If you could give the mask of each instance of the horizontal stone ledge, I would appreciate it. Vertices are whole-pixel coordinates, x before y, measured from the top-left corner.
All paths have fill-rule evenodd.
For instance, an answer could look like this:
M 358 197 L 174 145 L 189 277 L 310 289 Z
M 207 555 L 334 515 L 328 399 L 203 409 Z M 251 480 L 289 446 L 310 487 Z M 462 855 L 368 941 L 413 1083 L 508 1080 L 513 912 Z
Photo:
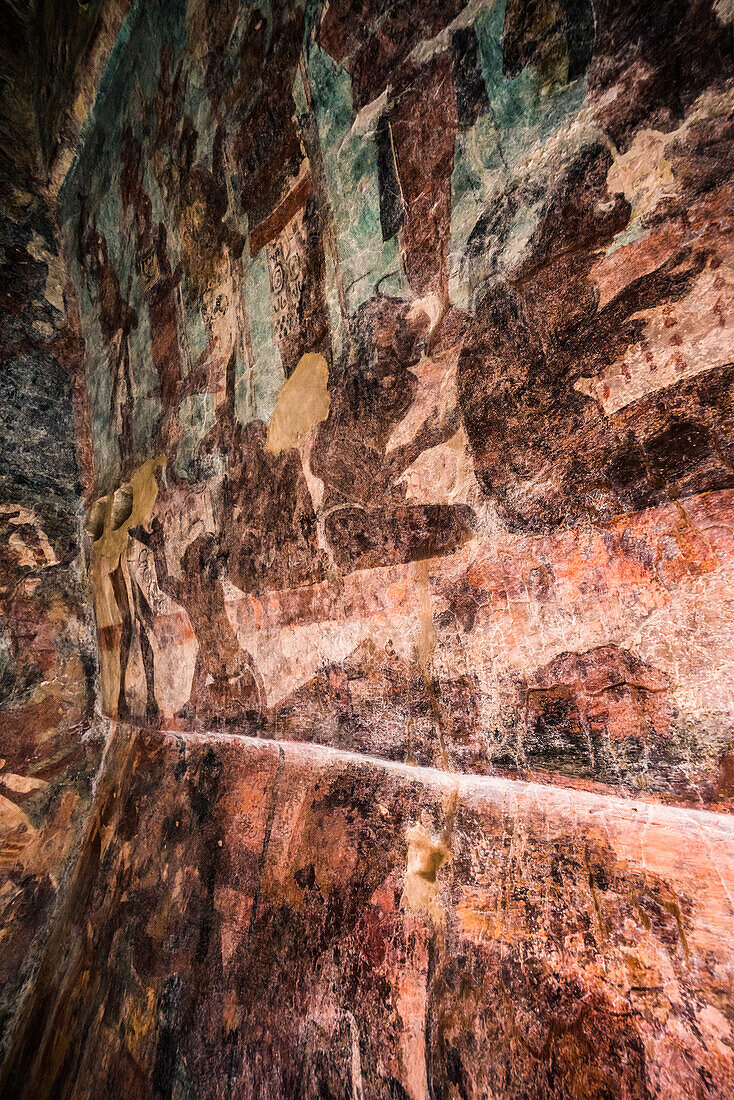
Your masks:
M 546 776 L 543 781 L 520 779 L 499 775 L 487 775 L 406 763 L 381 756 L 347 750 L 317 742 L 253 736 L 232 731 L 200 730 L 162 730 L 133 725 L 105 718 L 117 730 L 151 738 L 153 742 L 199 745 L 211 744 L 239 746 L 281 748 L 295 761 L 318 764 L 330 759 L 345 766 L 361 764 L 373 766 L 393 775 L 416 779 L 425 784 L 436 784 L 453 789 L 458 785 L 463 794 L 497 798 L 523 792 L 551 805 L 572 801 L 575 808 L 587 807 L 590 813 L 603 806 L 616 807 L 618 811 L 651 816 L 657 821 L 691 818 L 703 822 L 715 821 L 731 835 L 734 844 L 734 815 L 709 807 L 702 809 L 659 801 L 656 797 L 642 798 L 616 793 L 609 788 L 592 790 L 569 781 L 563 776 Z

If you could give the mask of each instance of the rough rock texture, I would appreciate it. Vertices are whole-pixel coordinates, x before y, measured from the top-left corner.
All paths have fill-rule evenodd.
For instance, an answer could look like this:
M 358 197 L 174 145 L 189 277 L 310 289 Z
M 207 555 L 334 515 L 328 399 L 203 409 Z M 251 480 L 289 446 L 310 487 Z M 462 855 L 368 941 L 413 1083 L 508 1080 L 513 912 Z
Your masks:
M 42 159 L 34 101 L 35 70 L 29 63 L 33 40 L 32 5 L 2 5 L 0 12 L 0 50 L 3 77 L 0 87 L 0 1050 L 5 1046 L 10 1021 L 33 971 L 68 867 L 76 857 L 100 754 L 98 739 L 88 737 L 94 720 L 96 652 L 92 607 L 81 545 L 83 510 L 75 436 L 75 406 L 81 417 L 85 401 L 75 299 L 60 251 L 54 204 L 41 193 Z
M 731 804 L 734 696 L 732 648 L 732 56 L 731 11 L 722 3 L 561 4 L 554 1 L 403 4 L 250 7 L 197 0 L 157 0 L 130 14 L 84 145 L 60 193 L 68 259 L 80 296 L 95 467 L 88 522 L 106 714 L 172 729 L 232 726 L 461 770 L 542 776 L 725 808 Z
M 46 179 L 3 220 L 3 451 L 12 510 L 1 513 L 12 570 L 6 600 L 13 725 L 2 727 L 16 792 L 76 752 L 93 703 L 76 529 L 76 450 L 84 477 L 86 564 L 97 624 L 100 713 L 115 724 L 75 877 L 61 899 L 35 985 L 18 1012 L 0 1082 L 7 1097 L 280 1097 L 430 1100 L 733 1097 L 734 521 L 733 229 L 734 11 L 730 0 L 287 0 L 156 0 L 63 5 L 33 4 L 41 60 L 36 78 L 19 66 L 15 82 L 39 155 L 11 133 L 17 173 Z M 25 902 L 41 871 L 9 876 L 19 899 L 11 925 L 28 945 L 54 901 Z
M 6 1066 L 5 1095 L 45 1098 L 149 1097 L 349 1099 L 533 1097 L 731 1097 L 734 1068 L 729 1036 L 734 937 L 734 823 L 731 817 L 494 778 L 482 779 L 396 765 L 378 765 L 351 754 L 225 735 L 176 735 L 120 730 L 108 754 L 85 850 L 16 1048 Z

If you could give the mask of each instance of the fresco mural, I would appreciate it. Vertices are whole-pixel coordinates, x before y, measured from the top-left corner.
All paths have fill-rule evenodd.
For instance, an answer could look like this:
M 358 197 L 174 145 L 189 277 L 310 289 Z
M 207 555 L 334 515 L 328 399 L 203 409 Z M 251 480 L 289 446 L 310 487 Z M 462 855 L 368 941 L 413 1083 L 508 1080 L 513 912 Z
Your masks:
M 734 318 L 734 11 L 730 0 L 99 0 L 77 5 L 13 2 L 0 60 L 25 41 L 0 98 L 0 224 L 0 962 L 0 1099 L 485 1100 L 734 1100 Z
M 44 1100 L 113 1097 L 372 1098 L 376 1100 L 569 1098 L 732 1097 L 731 1003 L 734 915 L 726 899 L 734 878 L 731 817 L 536 785 L 375 763 L 347 754 L 236 737 L 126 730 L 115 741 L 104 771 L 82 861 L 42 968 L 39 989 L 26 1007 L 23 1028 L 0 1081 L 4 1094 Z
M 127 34 L 88 136 L 59 197 L 80 302 L 96 472 L 91 549 L 106 713 L 176 729 L 237 726 L 458 769 L 555 778 L 692 802 L 730 804 L 733 743 L 732 572 L 732 84 L 731 15 L 723 4 L 559 3 L 554 0 L 430 3 L 418 14 L 406 4 L 228 4 L 156 0 L 128 16 Z

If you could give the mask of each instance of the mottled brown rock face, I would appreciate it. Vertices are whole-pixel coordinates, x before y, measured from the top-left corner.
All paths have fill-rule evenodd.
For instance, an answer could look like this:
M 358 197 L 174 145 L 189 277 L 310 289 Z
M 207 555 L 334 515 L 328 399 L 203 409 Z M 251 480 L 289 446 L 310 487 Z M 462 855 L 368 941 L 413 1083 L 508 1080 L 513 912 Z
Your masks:
M 61 252 L 54 206 L 40 194 L 36 174 L 42 153 L 37 143 L 27 58 L 32 32 L 24 5 L 4 5 L 0 15 L 0 443 L 0 1050 L 4 1051 L 22 990 L 29 984 L 67 871 L 76 859 L 94 777 L 101 757 L 101 743 L 93 737 L 96 661 L 93 618 L 80 537 L 83 512 L 79 469 L 84 466 L 83 442 L 75 454 L 75 411 L 81 415 L 87 394 L 80 375 L 82 346 L 75 320 L 75 300 Z
M 404 5 L 280 10 L 273 16 L 198 1 L 183 8 L 161 2 L 154 30 L 132 15 L 108 91 L 60 196 L 69 260 L 80 296 L 96 473 L 90 553 L 101 652 L 103 712 L 180 730 L 226 725 L 271 733 L 283 721 L 302 738 L 480 772 L 539 773 L 690 802 L 725 804 L 732 707 L 729 533 L 732 483 L 731 252 L 731 43 L 729 17 L 719 5 L 657 5 L 655 10 L 555 3 L 432 5 L 419 15 Z M 653 689 L 624 672 L 598 696 L 564 676 L 540 691 L 533 678 L 564 654 L 600 654 L 610 647 L 667 686 Z M 366 647 L 400 663 L 401 677 L 357 676 L 367 686 L 356 709 L 343 685 Z M 131 516 L 111 516 L 118 492 L 134 496 Z
M 352 755 L 230 736 L 130 733 L 121 728 L 109 751 L 84 853 L 41 975 L 40 992 L 26 1007 L 22 1037 L 6 1069 L 6 1094 L 37 1097 L 159 1096 L 318 1097 L 569 1097 L 732 1096 L 732 1050 L 726 1041 L 731 996 L 733 915 L 726 896 L 734 884 L 732 818 L 550 787 L 373 763 Z
M 0 1087 L 8 1097 L 301 1098 L 308 1100 L 580 1100 L 733 1097 L 734 518 L 733 13 L 729 0 L 376 0 L 242 5 L 238 0 L 93 1 L 72 12 L 13 4 L 12 41 L 39 42 L 37 79 L 18 64 L 0 92 L 0 134 L 26 190 L 2 168 L 0 186 L 13 198 L 0 226 L 1 343 L 9 502 L 0 504 L 0 690 L 0 891 L 0 1004 L 15 1012 Z M 58 886 L 90 801 L 83 788 L 100 755 L 83 747 L 95 707 L 87 591 L 97 620 L 97 711 L 113 727 L 72 882 Z M 11 972 L 39 973 L 21 1001 Z M 83 570 L 77 525 L 79 490 L 86 506 Z

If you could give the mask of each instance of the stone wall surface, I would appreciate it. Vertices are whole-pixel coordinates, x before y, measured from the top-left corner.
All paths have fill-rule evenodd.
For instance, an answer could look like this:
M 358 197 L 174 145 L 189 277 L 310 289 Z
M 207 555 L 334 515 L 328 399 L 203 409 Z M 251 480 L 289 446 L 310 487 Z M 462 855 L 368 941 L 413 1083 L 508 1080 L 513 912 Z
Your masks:
M 108 753 L 82 861 L 2 1086 L 6 1095 L 75 1100 L 103 1097 L 290 1098 L 443 1098 L 721 1098 L 734 1096 L 734 1064 L 729 1032 L 734 961 L 734 829 L 732 817 L 496 778 L 459 777 L 315 747 L 229 735 L 141 733 L 122 727 Z
M 105 714 L 170 729 L 240 728 L 457 770 L 530 776 L 727 809 L 734 793 L 732 554 L 732 32 L 730 7 L 721 3 L 562 3 L 554 0 L 460 3 L 268 6 L 159 0 L 130 10 L 84 142 L 59 196 L 69 263 L 80 297 L 95 470 L 88 515 Z
M 33 71 L 24 60 L 32 35 L 19 7 L 0 11 L 0 446 L 0 1051 L 4 1048 L 20 994 L 30 979 L 69 865 L 76 857 L 100 754 L 99 738 L 89 736 L 94 722 L 96 659 L 94 623 L 82 547 L 81 473 L 77 458 L 75 412 L 84 410 L 83 357 L 75 310 L 76 301 L 61 253 L 55 207 L 39 186 L 40 151 L 33 111 Z
M 734 521 L 734 160 L 734 11 L 729 0 L 250 0 L 94 0 L 77 8 L 40 1 L 39 75 L 15 74 L 37 155 L 0 110 L 0 132 L 26 180 L 45 170 L 46 186 L 12 183 L 2 222 L 2 412 L 3 648 L 0 652 L 0 825 L 1 982 L 33 954 L 41 969 L 17 1014 L 0 1080 L 2 1097 L 280 1097 L 431 1100 L 733 1097 Z M 56 889 L 80 828 L 101 749 L 83 747 L 95 708 L 113 724 L 77 867 L 66 891 Z M 96 686 L 86 591 L 96 619 L 99 680 Z

